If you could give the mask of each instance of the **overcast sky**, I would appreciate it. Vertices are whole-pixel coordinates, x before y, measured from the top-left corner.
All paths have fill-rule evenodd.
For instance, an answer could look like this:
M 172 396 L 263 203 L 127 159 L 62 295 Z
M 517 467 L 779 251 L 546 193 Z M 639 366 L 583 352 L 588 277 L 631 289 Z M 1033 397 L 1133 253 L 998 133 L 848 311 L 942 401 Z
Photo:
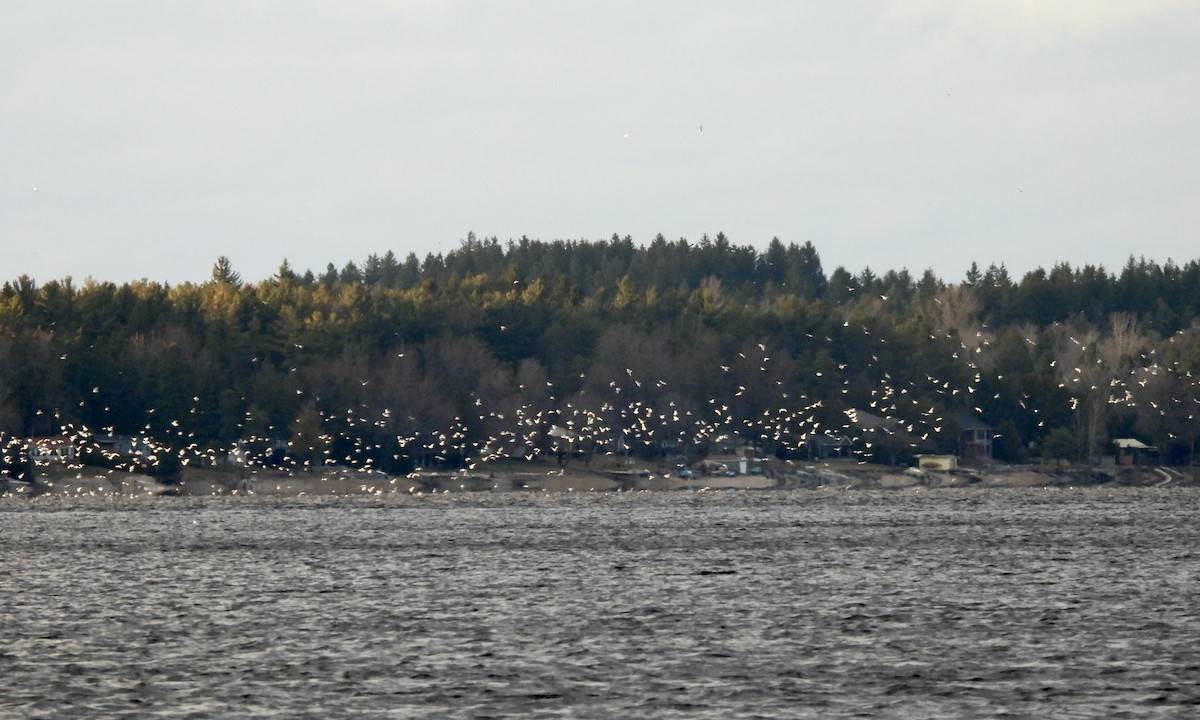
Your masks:
M 1015 276 L 1062 261 L 1119 269 L 1131 254 L 1160 262 L 1200 259 L 1200 3 L 1193 0 L 911 0 L 904 2 L 708 2 L 423 2 L 154 2 L 0 1 L 0 281 L 27 274 L 35 279 L 203 281 L 223 254 L 248 281 L 271 277 L 285 257 L 296 270 L 320 270 L 391 250 L 401 257 L 451 251 L 471 230 L 479 237 L 594 240 L 629 235 L 638 243 L 725 233 L 732 242 L 764 248 L 771 238 L 816 245 L 825 268 L 933 270 L 945 280 L 960 281 L 970 263 L 1004 263 Z

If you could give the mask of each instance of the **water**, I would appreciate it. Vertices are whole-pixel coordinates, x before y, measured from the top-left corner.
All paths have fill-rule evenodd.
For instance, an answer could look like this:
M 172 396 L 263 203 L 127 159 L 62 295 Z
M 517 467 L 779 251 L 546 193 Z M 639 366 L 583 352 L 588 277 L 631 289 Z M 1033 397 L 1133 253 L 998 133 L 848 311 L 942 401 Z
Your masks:
M 1 501 L 0 718 L 120 717 L 757 718 L 1195 717 L 1200 711 L 1200 492 L 1191 489 L 1102 489 L 1069 490 L 543 495 L 513 494 L 329 499 L 169 498 L 134 500 L 13 499 Z

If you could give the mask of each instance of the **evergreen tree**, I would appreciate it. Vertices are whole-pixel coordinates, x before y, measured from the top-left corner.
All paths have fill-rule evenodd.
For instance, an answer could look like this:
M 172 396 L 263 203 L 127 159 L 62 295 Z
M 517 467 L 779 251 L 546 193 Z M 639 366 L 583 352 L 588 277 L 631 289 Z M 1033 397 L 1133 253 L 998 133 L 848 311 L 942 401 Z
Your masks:
M 241 287 L 242 281 L 241 275 L 233 270 L 232 263 L 228 257 L 221 255 L 214 264 L 211 275 L 211 279 L 213 283 L 221 285 L 227 285 L 235 287 Z

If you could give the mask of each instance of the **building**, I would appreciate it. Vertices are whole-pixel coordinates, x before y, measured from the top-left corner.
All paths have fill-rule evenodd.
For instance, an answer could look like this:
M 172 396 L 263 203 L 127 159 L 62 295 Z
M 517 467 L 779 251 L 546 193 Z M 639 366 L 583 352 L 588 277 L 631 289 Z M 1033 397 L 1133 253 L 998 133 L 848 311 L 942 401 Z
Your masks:
M 895 417 L 878 415 L 857 408 L 845 411 L 850 423 L 850 429 L 856 434 L 852 439 L 856 449 L 860 448 L 864 454 L 875 457 L 877 462 L 884 462 L 894 465 L 899 464 L 901 460 L 920 452 L 933 452 L 936 448 L 935 442 L 923 436 L 915 435 L 912 431 L 913 425 Z
M 709 449 L 709 455 L 715 455 L 753 456 L 757 454 L 757 449 L 753 442 L 736 434 L 731 433 L 721 435 L 713 439 L 712 445 Z
M 134 444 L 134 440 L 132 436 L 127 435 L 105 434 L 98 434 L 92 437 L 97 449 L 106 454 L 117 456 L 129 455 L 133 452 Z
M 980 419 L 968 414 L 963 413 L 956 417 L 959 427 L 958 446 L 960 462 L 965 465 L 982 465 L 990 463 L 993 458 L 993 440 L 995 435 L 994 428 Z
M 1157 447 L 1148 445 L 1134 438 L 1118 438 L 1113 441 L 1116 451 L 1116 458 L 1117 464 L 1126 466 L 1146 464 L 1152 462 L 1157 452 Z
M 814 461 L 837 457 L 849 457 L 853 445 L 848 437 L 825 433 L 820 435 L 810 435 L 805 442 L 809 460 Z
M 77 449 L 68 437 L 61 436 L 30 438 L 27 443 L 29 459 L 39 464 L 54 463 L 65 463 L 74 460 L 77 455 Z

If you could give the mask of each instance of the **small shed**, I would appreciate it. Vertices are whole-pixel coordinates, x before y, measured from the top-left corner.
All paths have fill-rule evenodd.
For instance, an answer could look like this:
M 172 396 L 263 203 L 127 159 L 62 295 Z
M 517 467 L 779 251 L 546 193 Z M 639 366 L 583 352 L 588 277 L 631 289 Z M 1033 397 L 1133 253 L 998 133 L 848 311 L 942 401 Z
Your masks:
M 1145 464 L 1157 453 L 1157 448 L 1146 444 L 1134 438 L 1119 438 L 1112 441 L 1115 447 L 1118 464 L 1127 466 Z

